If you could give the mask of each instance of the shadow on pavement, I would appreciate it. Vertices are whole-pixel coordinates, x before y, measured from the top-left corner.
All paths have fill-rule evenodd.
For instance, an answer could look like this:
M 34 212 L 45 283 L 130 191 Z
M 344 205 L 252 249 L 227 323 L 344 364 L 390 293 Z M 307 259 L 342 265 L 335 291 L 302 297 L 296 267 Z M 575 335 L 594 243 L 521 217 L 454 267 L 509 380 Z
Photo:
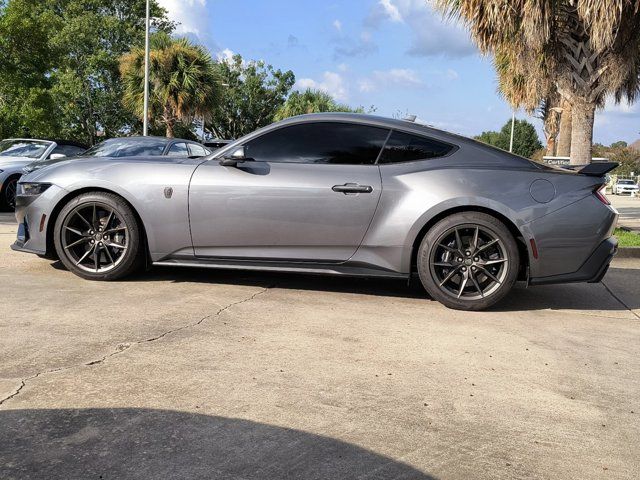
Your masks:
M 351 478 L 428 480 L 434 478 L 407 465 L 356 446 L 333 439 L 303 432 L 244 420 L 162 410 L 136 409 L 52 409 L 48 410 L 10 410 L 0 412 L 0 478 L 61 479 L 91 478 L 96 479 L 157 479 L 182 478 L 262 480 L 292 478 L 309 480 L 347 479 Z
M 148 282 L 167 281 L 179 283 L 201 283 L 252 286 L 266 288 L 276 286 L 281 289 L 303 290 L 405 298 L 430 300 L 428 295 L 423 289 L 418 278 L 414 277 L 409 285 L 403 280 L 312 275 L 296 273 L 266 272 L 257 272 L 237 270 L 224 270 L 201 268 L 169 267 L 154 267 L 149 271 L 141 273 L 123 281 L 126 282 Z M 491 310 L 498 311 L 528 311 L 548 309 L 559 309 L 617 311 L 640 308 L 640 296 L 633 296 L 623 304 L 605 289 L 594 284 L 579 283 L 532 287 L 526 288 L 524 282 L 519 282 L 509 295 Z M 611 268 L 604 281 L 608 284 L 612 283 L 624 285 L 623 279 L 640 279 L 640 270 L 632 269 Z M 52 266 L 58 269 L 65 269 L 60 262 L 55 262 Z M 609 282 L 615 278 L 621 281 Z

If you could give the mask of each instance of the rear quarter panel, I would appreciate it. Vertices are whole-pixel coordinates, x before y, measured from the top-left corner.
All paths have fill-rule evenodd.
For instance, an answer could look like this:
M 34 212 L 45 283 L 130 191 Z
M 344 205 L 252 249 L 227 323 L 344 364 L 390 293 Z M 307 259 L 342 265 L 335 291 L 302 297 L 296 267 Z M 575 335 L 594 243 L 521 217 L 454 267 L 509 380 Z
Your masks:
M 361 248 L 353 260 L 377 264 L 404 273 L 410 273 L 414 242 L 424 228 L 433 218 L 453 209 L 476 207 L 497 212 L 510 220 L 520 233 L 526 244 L 532 276 L 553 275 L 559 270 L 570 272 L 577 270 L 599 243 L 599 238 L 606 238 L 607 212 L 590 211 L 587 215 L 578 206 L 574 209 L 566 209 L 571 205 L 584 201 L 586 206 L 598 208 L 590 204 L 593 189 L 599 180 L 553 170 L 475 165 L 471 162 L 462 163 L 453 158 L 380 166 L 383 188 L 379 206 Z M 539 179 L 548 180 L 553 186 L 556 195 L 545 204 L 534 200 L 530 191 L 532 183 Z M 539 259 L 533 258 L 529 241 L 534 237 L 538 243 Z M 598 231 L 592 235 L 585 235 L 585 230 Z

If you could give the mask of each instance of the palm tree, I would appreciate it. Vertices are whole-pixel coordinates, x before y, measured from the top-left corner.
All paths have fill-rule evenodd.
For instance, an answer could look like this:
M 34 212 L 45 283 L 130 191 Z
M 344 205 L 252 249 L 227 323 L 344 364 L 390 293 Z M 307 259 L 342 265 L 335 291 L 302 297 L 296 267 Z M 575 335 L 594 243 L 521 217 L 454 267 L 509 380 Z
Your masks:
M 568 101 L 563 99 L 560 105 L 561 111 L 561 115 L 557 145 L 557 150 L 556 155 L 562 157 L 569 157 L 571 150 L 572 123 L 571 125 L 572 110 L 571 105 Z
M 296 91 L 291 94 L 283 106 L 276 112 L 274 120 L 279 121 L 294 116 L 312 113 L 337 112 L 347 112 L 362 113 L 362 108 L 356 109 L 351 109 L 348 105 L 340 104 L 329 94 L 319 90 L 308 89 L 303 92 Z
M 559 118 L 562 111 L 559 107 L 560 97 L 554 85 L 531 71 L 536 67 L 535 58 L 529 58 L 527 62 L 522 63 L 511 57 L 512 51 L 500 49 L 495 53 L 494 64 L 498 77 L 498 92 L 514 109 L 523 108 L 530 114 L 534 114 L 543 121 L 543 129 L 546 140 L 546 155 L 553 157 L 556 153 L 556 142 L 559 132 Z
M 167 137 L 174 138 L 174 129 L 178 122 L 189 124 L 196 118 L 210 118 L 220 98 L 220 86 L 215 69 L 215 64 L 210 55 L 203 47 L 193 44 L 184 38 L 175 39 L 161 32 L 155 34 L 151 40 L 150 65 L 150 110 L 149 114 L 150 120 L 165 127 Z M 144 79 L 144 48 L 136 48 L 121 58 L 120 68 L 125 90 L 123 101 L 125 105 L 143 119 Z
M 639 93 L 640 53 L 640 0 L 435 0 L 438 7 L 446 14 L 462 20 L 469 27 L 472 37 L 484 54 L 499 54 L 507 52 L 512 63 L 520 70 L 554 84 L 563 99 L 572 105 L 571 164 L 590 163 L 592 156 L 592 143 L 595 108 L 602 106 L 607 95 L 613 95 L 618 102 L 624 99 L 632 103 Z

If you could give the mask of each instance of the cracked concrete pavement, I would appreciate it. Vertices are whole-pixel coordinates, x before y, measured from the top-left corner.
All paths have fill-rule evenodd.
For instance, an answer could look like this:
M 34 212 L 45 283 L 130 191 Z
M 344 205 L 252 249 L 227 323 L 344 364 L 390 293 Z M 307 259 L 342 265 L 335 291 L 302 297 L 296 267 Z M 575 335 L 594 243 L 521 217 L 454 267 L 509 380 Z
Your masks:
M 127 281 L 104 284 L 83 281 L 49 261 L 9 251 L 16 227 L 8 216 L 0 216 L 0 401 L 0 478 L 236 478 L 240 479 L 327 478 L 460 478 L 639 478 L 640 465 L 637 449 L 640 439 L 640 261 L 617 260 L 603 284 L 516 289 L 507 301 L 492 312 L 468 313 L 447 310 L 401 282 L 179 269 L 156 269 Z

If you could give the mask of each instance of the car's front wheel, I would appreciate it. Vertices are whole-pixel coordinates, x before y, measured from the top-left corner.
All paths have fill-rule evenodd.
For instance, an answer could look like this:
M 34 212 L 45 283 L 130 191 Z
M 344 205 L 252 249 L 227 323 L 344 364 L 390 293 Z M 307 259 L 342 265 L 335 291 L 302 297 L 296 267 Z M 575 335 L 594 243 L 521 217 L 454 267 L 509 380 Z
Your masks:
M 500 300 L 510 291 L 517 279 L 520 261 L 518 248 L 515 239 L 507 227 L 495 217 L 479 212 L 462 212 L 446 217 L 429 230 L 423 239 L 419 248 L 417 262 L 418 272 L 423 285 L 431 296 L 449 308 L 464 310 L 482 310 L 490 307 Z
M 0 207 L 6 208 L 10 210 L 14 210 L 15 206 L 16 193 L 17 189 L 18 177 L 8 178 L 5 183 L 0 194 Z
M 90 192 L 75 197 L 64 206 L 57 218 L 54 228 L 54 241 L 57 254 L 65 267 L 82 278 L 93 280 L 116 280 L 134 272 L 141 265 L 143 245 L 141 230 L 135 215 L 130 206 L 121 198 L 112 194 L 101 192 Z

